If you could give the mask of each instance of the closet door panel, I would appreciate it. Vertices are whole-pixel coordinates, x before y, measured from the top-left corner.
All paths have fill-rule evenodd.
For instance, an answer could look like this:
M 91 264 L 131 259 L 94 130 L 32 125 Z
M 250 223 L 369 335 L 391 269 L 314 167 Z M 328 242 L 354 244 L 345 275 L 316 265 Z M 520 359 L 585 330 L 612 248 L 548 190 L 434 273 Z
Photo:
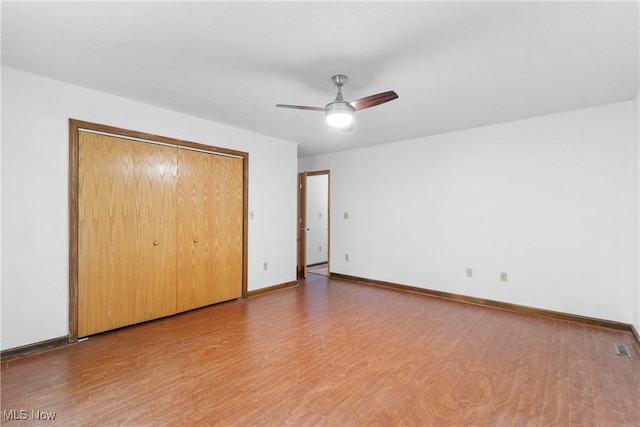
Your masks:
M 243 160 L 236 158 L 217 156 L 216 162 L 218 171 L 216 175 L 216 203 L 215 208 L 217 212 L 214 232 L 216 236 L 216 260 L 215 264 L 217 281 L 216 294 L 217 299 L 221 301 L 242 297 L 242 270 L 243 248 Z
M 243 160 L 187 150 L 179 150 L 178 159 L 178 253 L 177 310 L 182 311 L 240 297 L 242 293 L 242 210 Z
M 177 311 L 183 311 L 210 304 L 215 302 L 214 289 L 215 285 L 214 281 L 213 218 L 211 214 L 213 207 L 212 200 L 214 196 L 212 178 L 215 173 L 214 164 L 210 159 L 213 155 L 187 150 L 179 150 L 178 155 L 179 174 L 178 181 L 178 242 Z
M 176 303 L 175 279 L 176 275 L 176 228 L 175 224 L 177 193 L 177 152 L 176 148 L 137 142 L 109 136 L 81 132 L 79 150 L 78 334 L 83 336 L 175 313 Z

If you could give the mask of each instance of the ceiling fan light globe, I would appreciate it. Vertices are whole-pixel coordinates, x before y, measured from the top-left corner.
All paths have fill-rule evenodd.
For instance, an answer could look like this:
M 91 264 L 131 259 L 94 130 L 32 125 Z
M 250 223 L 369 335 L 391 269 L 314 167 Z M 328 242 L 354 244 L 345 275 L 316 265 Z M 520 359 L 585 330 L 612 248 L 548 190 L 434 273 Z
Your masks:
M 326 110 L 326 120 L 329 125 L 333 127 L 340 128 L 344 128 L 350 126 L 353 122 L 353 116 L 354 110 L 349 103 L 344 102 L 342 103 L 334 103 L 327 105 Z
M 343 128 L 349 126 L 353 121 L 353 114 L 344 112 L 335 112 L 330 114 L 327 114 L 326 119 L 327 122 L 330 126 L 338 128 Z

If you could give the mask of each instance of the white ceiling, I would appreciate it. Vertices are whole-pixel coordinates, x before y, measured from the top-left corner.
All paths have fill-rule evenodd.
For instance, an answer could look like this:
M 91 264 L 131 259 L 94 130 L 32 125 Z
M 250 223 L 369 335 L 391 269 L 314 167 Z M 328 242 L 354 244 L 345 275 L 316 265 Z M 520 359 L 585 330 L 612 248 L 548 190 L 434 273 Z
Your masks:
M 639 89 L 639 2 L 192 2 L 2 2 L 2 61 L 3 65 L 298 143 L 299 157 L 413 138 L 632 99 Z M 331 75 L 344 72 L 350 78 L 342 92 L 348 101 L 393 89 L 400 99 L 356 113 L 355 129 L 350 133 L 328 128 L 322 112 L 276 109 L 275 103 L 323 106 L 336 97 Z

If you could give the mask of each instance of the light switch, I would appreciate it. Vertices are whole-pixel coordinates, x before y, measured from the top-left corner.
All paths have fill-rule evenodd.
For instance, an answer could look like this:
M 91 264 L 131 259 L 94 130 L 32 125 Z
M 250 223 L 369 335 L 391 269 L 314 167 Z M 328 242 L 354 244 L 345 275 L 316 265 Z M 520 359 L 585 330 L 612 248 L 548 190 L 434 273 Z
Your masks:
M 507 273 L 505 272 L 501 272 L 500 275 L 500 281 L 505 282 L 507 282 Z
M 253 220 L 254 218 L 254 211 L 250 211 L 249 216 L 250 220 Z
M 343 219 L 349 219 L 349 214 L 348 212 L 344 212 L 343 215 Z
M 466 271 L 466 277 L 467 277 L 471 278 L 473 275 L 473 270 L 471 268 L 467 268 Z

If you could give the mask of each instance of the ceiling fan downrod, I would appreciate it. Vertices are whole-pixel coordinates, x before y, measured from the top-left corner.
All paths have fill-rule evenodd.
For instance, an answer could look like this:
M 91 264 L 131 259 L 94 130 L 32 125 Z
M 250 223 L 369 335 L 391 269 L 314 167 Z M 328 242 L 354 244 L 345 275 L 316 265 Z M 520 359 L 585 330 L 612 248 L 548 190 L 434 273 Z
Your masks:
M 337 74 L 331 77 L 333 81 L 335 86 L 338 88 L 338 92 L 336 98 L 334 102 L 345 102 L 341 92 L 341 87 L 345 84 L 347 80 L 347 76 L 342 74 Z

